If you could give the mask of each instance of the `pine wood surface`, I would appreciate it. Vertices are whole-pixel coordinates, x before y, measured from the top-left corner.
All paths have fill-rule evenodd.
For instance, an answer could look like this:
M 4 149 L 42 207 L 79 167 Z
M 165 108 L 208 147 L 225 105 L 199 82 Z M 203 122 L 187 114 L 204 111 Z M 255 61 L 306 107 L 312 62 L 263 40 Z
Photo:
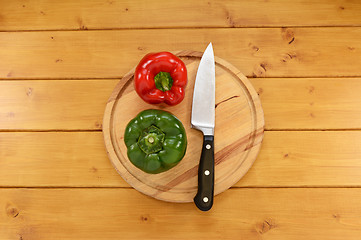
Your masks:
M 0 132 L 0 157 L 1 161 L 0 176 L 0 186 L 12 187 L 130 187 L 116 172 L 107 156 L 101 132 Z M 249 171 L 234 187 L 356 187 L 361 186 L 360 162 L 361 152 L 359 148 L 361 135 L 360 131 L 266 131 L 259 155 Z
M 0 81 L 0 130 L 28 130 L 45 131 L 66 130 L 76 131 L 101 130 L 105 106 L 112 91 L 120 79 L 94 79 L 90 80 L 38 80 Z M 361 129 L 361 99 L 358 95 L 361 91 L 361 78 L 248 78 L 259 95 L 266 119 L 265 124 L 265 130 L 285 130 L 306 129 L 310 130 L 331 129 Z
M 361 26 L 360 21 L 361 2 L 354 0 L 325 0 L 313 1 L 296 0 L 291 2 L 286 0 L 252 0 L 240 1 L 205 0 L 197 1 L 187 0 L 179 1 L 175 0 L 165 1 L 157 0 L 150 2 L 143 0 L 139 1 L 125 0 L 82 0 L 75 1 L 69 0 L 15 0 L 0 3 L 2 11 L 0 22 L 0 30 L 5 31 L 34 30 L 77 30 L 135 28 L 188 28 L 211 27 L 263 27 L 306 26 Z
M 299 28 L 212 28 L 190 29 L 150 29 L 78 31 L 5 32 L 0 32 L 0 54 L 1 58 L 0 73 L 0 79 L 29 79 L 120 78 L 136 65 L 145 54 L 150 52 L 186 50 L 197 51 L 203 51 L 209 42 L 213 43 L 215 55 L 228 61 L 240 70 L 248 77 L 338 77 L 343 76 L 350 77 L 361 76 L 361 69 L 358 64 L 361 60 L 361 27 L 335 27 L 319 28 L 311 27 Z
M 16 0 L 0 2 L 0 239 L 23 240 L 38 239 L 198 239 L 359 239 L 361 232 L 361 167 L 360 163 L 361 115 L 361 56 L 361 6 L 360 1 L 334 0 L 302 1 L 269 0 L 243 1 L 155 1 L 105 0 L 85 1 Z M 215 54 L 229 62 L 246 75 L 258 94 L 264 111 L 265 127 L 264 139 L 258 157 L 246 175 L 230 189 L 216 196 L 213 209 L 206 213 L 198 211 L 192 203 L 176 204 L 153 199 L 135 190 L 118 175 L 107 155 L 101 130 L 104 112 L 109 96 L 122 77 L 148 52 L 186 50 L 202 52 L 210 41 L 214 44 Z
M 0 239 L 7 239 L 155 239 L 246 239 L 315 239 L 359 239 L 360 230 L 361 194 L 360 189 L 329 189 L 325 188 L 295 189 L 232 189 L 214 198 L 216 203 L 210 212 L 195 211 L 193 203 L 186 203 L 180 204 L 163 202 L 143 195 L 132 189 L 97 189 L 0 189 L 1 196 L 0 201 L 3 212 L 0 216 Z

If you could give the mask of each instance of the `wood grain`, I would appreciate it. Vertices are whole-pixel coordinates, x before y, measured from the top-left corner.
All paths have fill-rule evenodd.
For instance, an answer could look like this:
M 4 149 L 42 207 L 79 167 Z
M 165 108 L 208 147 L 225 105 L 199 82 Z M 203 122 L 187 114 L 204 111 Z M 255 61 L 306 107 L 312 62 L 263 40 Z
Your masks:
M 111 186 L 128 186 L 117 174 L 110 162 L 106 154 L 103 138 L 101 132 L 30 132 L 26 133 L 16 132 L 5 132 L 0 134 L 0 186 L 13 186 L 17 187 L 26 186 L 51 187 L 55 186 L 84 187 L 100 186 L 104 187 Z
M 304 1 L 300 0 L 293 1 L 277 0 L 265 1 L 261 0 L 233 1 L 210 0 L 194 1 L 189 0 L 179 1 L 173 0 L 164 2 L 159 0 L 151 3 L 146 1 L 116 0 L 94 0 L 90 2 L 85 0 L 76 1 L 46 0 L 39 1 L 33 0 L 13 0 L 0 3 L 1 10 L 0 30 L 4 31 L 35 30 L 47 30 L 55 29 L 62 30 L 77 29 L 81 30 L 94 29 L 139 28 L 218 27 L 259 27 L 266 26 L 270 27 L 281 26 L 360 26 L 360 15 L 361 5 L 359 1 L 333 0 Z
M 8 132 L 0 134 L 0 187 L 130 187 L 117 173 L 107 156 L 101 132 Z M 241 187 L 356 187 L 361 186 L 361 152 L 360 147 L 361 131 L 266 131 L 261 150 L 254 164 L 248 173 L 234 186 Z
M 71 81 L 0 81 L 0 129 L 33 130 L 70 130 L 83 129 L 88 130 L 101 129 L 104 110 L 106 105 L 106 101 L 115 85 L 120 80 L 90 80 L 84 81 L 75 80 Z
M 247 76 L 262 77 L 322 77 L 361 76 L 361 69 L 358 64 L 361 60 L 361 28 L 273 28 L 189 29 L 124 30 L 104 31 L 9 32 L 0 32 L 0 54 L 1 58 L 0 73 L 0 78 L 9 79 L 50 78 L 54 79 L 65 78 L 119 78 L 129 71 L 147 52 L 162 51 L 173 51 L 183 49 L 199 51 L 203 51 L 209 42 L 213 43 L 215 54 L 233 64 Z
M 104 114 L 103 129 L 104 139 L 108 155 L 112 163 L 124 180 L 137 190 L 149 196 L 166 201 L 177 202 L 192 202 L 197 191 L 198 181 L 197 171 L 199 162 L 194 160 L 200 158 L 201 154 L 202 135 L 200 131 L 191 128 L 192 94 L 196 80 L 196 76 L 203 52 L 185 51 L 173 52 L 185 62 L 187 69 L 188 81 L 184 91 L 188 93 L 180 104 L 170 107 L 165 104 L 151 105 L 141 100 L 134 89 L 134 69 L 125 75 L 114 89 L 107 103 Z M 215 164 L 214 185 L 214 194 L 216 195 L 228 189 L 241 179 L 247 172 L 255 160 L 260 149 L 264 133 L 264 119 L 263 110 L 257 93 L 246 77 L 232 65 L 224 60 L 215 56 L 215 107 L 215 117 L 216 127 L 214 133 L 214 160 Z M 168 171 L 158 174 L 148 174 L 139 169 L 130 161 L 127 155 L 127 148 L 124 142 L 124 135 L 127 124 L 140 112 L 150 108 L 168 111 L 173 114 L 183 123 L 187 137 L 187 150 L 181 162 Z
M 287 78 L 271 79 L 262 79 L 252 78 L 251 81 L 260 96 L 265 115 L 266 123 L 266 129 L 270 130 L 281 129 L 360 129 L 361 125 L 361 99 L 359 94 L 361 90 L 361 78 L 333 78 L 291 79 Z
M 278 187 L 278 186 L 289 187 L 330 187 L 334 186 L 345 187 L 361 187 L 361 155 L 361 151 L 357 150 L 360 143 L 361 131 L 284 131 L 276 132 L 271 132 L 265 132 L 265 138 L 259 155 L 253 166 L 247 175 L 239 182 L 237 186 Z
M 103 80 L 76 80 L 66 81 L 62 80 L 40 81 L 35 80 L 21 81 L 0 81 L 0 130 L 100 130 L 105 107 L 108 98 L 119 79 Z M 361 129 L 361 101 L 359 95 L 361 91 L 361 78 L 249 78 L 260 97 L 266 120 L 266 130 L 293 129 Z
M 2 208 L 0 216 L 0 239 L 117 239 L 120 235 L 124 239 L 240 239 L 277 239 L 313 239 L 317 237 L 324 239 L 345 240 L 359 239 L 360 233 L 361 189 L 232 189 L 215 197 L 215 203 L 211 211 L 205 213 L 197 210 L 193 203 L 183 204 L 167 203 L 149 198 L 131 189 L 0 189 L 0 204 Z

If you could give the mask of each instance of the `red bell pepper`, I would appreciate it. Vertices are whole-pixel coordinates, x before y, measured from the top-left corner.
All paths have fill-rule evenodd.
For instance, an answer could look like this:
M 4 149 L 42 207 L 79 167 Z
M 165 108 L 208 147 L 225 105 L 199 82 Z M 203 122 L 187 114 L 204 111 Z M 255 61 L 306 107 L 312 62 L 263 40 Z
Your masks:
M 184 89 L 187 83 L 187 70 L 185 64 L 176 56 L 168 52 L 160 52 L 158 53 L 150 53 L 143 57 L 136 68 L 134 77 L 135 89 L 139 96 L 145 101 L 152 104 L 156 104 L 164 102 L 169 105 L 175 105 L 181 102 L 184 98 Z

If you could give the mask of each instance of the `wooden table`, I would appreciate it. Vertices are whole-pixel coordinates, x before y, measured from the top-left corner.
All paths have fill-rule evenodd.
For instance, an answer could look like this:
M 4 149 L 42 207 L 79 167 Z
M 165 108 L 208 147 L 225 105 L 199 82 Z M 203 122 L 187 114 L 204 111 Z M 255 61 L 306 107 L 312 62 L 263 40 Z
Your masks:
M 361 1 L 331 0 L 310 1 L 298 0 L 199 1 L 185 0 L 181 1 L 83 0 L 79 1 L 49 0 L 2 0 L 0 6 L 0 239 L 243 239 L 361 239 Z M 184 49 L 203 51 L 211 40 L 216 55 L 229 61 L 247 75 L 259 94 L 264 108 L 266 125 L 265 137 L 259 156 L 248 174 L 232 188 L 216 197 L 213 210 L 201 213 L 193 204 L 178 204 L 162 202 L 146 196 L 131 188 L 115 171 L 106 154 L 101 129 L 105 104 L 112 90 L 122 76 L 136 64 L 142 56 L 149 52 L 165 50 L 170 51 Z

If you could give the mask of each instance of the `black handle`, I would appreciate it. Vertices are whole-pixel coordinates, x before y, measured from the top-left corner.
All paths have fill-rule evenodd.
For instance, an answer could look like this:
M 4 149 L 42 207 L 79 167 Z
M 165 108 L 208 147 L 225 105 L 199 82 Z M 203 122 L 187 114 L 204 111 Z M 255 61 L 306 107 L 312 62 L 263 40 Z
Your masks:
M 210 210 L 213 204 L 214 186 L 214 136 L 203 136 L 203 144 L 201 156 L 199 165 L 198 174 L 198 192 L 194 198 L 194 202 L 199 209 L 203 211 L 207 211 Z

